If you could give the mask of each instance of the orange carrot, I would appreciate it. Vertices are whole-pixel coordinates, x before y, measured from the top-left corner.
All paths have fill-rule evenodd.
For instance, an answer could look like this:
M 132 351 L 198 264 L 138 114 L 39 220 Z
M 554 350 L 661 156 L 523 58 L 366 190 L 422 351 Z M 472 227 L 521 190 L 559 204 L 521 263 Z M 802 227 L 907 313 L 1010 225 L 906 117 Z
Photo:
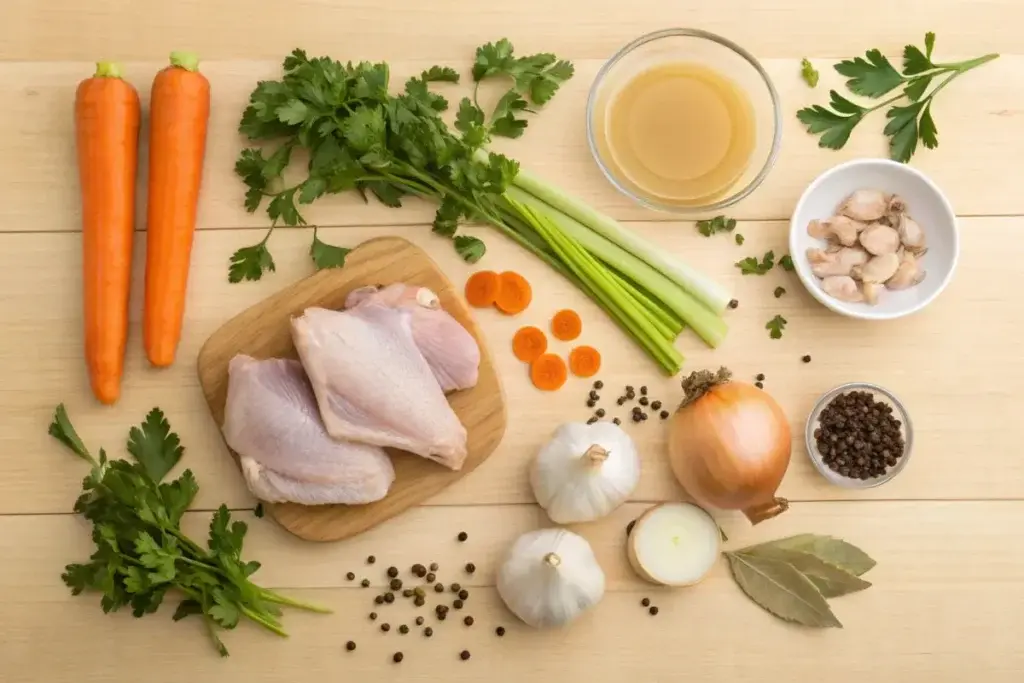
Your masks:
M 547 391 L 553 391 L 562 387 L 567 379 L 567 369 L 565 363 L 559 355 L 545 353 L 534 360 L 530 367 L 530 376 L 535 387 Z
M 547 339 L 543 331 L 536 327 L 530 326 L 526 326 L 519 329 L 514 336 L 512 344 L 514 355 L 521 361 L 529 363 L 534 361 L 547 351 Z
M 493 271 L 478 271 L 468 278 L 465 287 L 465 298 L 470 305 L 476 307 L 488 307 L 494 305 L 498 295 L 500 286 L 500 280 L 498 274 Z
M 590 377 L 594 375 L 600 370 L 601 362 L 601 355 L 596 349 L 590 346 L 579 346 L 572 349 L 569 356 L 569 364 L 573 374 L 579 377 Z
M 160 368 L 173 364 L 182 328 L 191 253 L 205 150 L 210 103 L 210 84 L 197 70 L 198 60 L 194 54 L 175 52 L 170 57 L 171 65 L 161 70 L 154 79 L 151 94 L 147 227 L 147 248 L 143 326 L 143 342 L 150 363 Z
M 564 341 L 572 341 L 579 337 L 582 331 L 582 322 L 580 316 L 574 311 L 570 309 L 564 309 L 556 313 L 552 319 L 551 325 L 552 333 L 556 339 Z
M 85 355 L 92 391 L 101 403 L 112 404 L 119 399 L 127 335 L 135 204 L 135 190 L 140 112 L 139 96 L 133 86 L 122 79 L 120 67 L 115 63 L 99 62 L 94 76 L 81 82 L 76 90 L 74 118 L 82 208 L 83 279 L 83 308 Z
M 511 271 L 507 271 L 500 274 L 500 283 L 495 302 L 498 309 L 507 314 L 512 315 L 523 312 L 530 305 L 532 298 L 532 290 L 528 281 L 520 274 Z

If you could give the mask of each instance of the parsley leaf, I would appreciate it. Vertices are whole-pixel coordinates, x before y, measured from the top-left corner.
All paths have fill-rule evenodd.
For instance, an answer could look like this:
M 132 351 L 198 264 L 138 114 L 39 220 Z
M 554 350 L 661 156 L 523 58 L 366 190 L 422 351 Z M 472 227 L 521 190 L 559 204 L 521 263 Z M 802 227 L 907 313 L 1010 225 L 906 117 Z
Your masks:
M 696 225 L 699 233 L 705 237 L 709 237 L 719 232 L 729 232 L 735 229 L 737 223 L 736 219 L 728 218 L 722 214 L 711 219 L 705 220 L 697 221 Z
M 318 270 L 329 268 L 339 268 L 344 266 L 346 257 L 351 250 L 347 248 L 335 246 L 324 242 L 319 239 L 316 228 L 314 228 L 313 240 L 310 249 L 310 255 L 315 265 Z
M 740 246 L 744 244 L 745 239 L 743 235 L 739 233 L 738 233 L 734 235 L 735 243 Z
M 819 147 L 834 149 L 840 149 L 846 144 L 854 127 L 861 121 L 867 110 L 842 97 L 836 90 L 830 90 L 830 102 L 831 110 L 821 105 L 815 105 L 799 110 L 797 114 L 798 119 L 807 126 L 807 131 L 813 134 L 824 133 L 819 140 Z
M 759 263 L 757 257 L 747 257 L 735 263 L 735 266 L 740 269 L 741 273 L 744 275 L 756 274 L 754 275 L 763 275 L 770 271 L 774 266 L 774 251 L 767 251 Z
M 834 68 L 840 74 L 849 77 L 845 84 L 855 94 L 875 98 L 882 96 L 903 84 L 907 80 L 892 65 L 890 61 L 877 49 L 867 50 L 865 56 L 839 62 Z
M 230 257 L 229 282 L 236 283 L 245 280 L 255 281 L 260 279 L 265 271 L 275 272 L 275 265 L 273 259 L 266 247 L 266 239 L 254 245 L 240 248 Z
M 788 272 L 794 272 L 795 268 L 791 255 L 787 253 L 780 258 L 778 264 L 783 269 Z
M 423 71 L 420 78 L 425 82 L 448 82 L 457 84 L 460 80 L 460 74 L 454 69 L 450 67 L 435 66 Z
M 492 116 L 491 132 L 496 135 L 511 138 L 517 138 L 521 136 L 528 124 L 525 119 L 517 118 L 516 113 L 528 109 L 528 103 L 516 90 L 510 90 L 501 97 L 496 106 Z
M 436 212 L 432 229 L 435 234 L 441 235 L 447 237 L 454 237 L 457 227 L 458 220 L 462 215 L 462 205 L 455 199 L 451 196 L 447 196 L 442 201 Z
M 463 258 L 465 262 L 472 264 L 478 262 L 486 252 L 486 248 L 483 242 L 477 238 L 472 236 L 459 235 L 454 237 L 454 242 L 457 253 Z
M 787 324 L 787 320 L 780 315 L 776 315 L 771 320 L 766 323 L 765 327 L 770 333 L 770 338 L 775 339 L 780 339 Z
M 801 62 L 801 76 L 810 88 L 814 88 L 818 84 L 820 75 L 809 60 L 807 58 L 803 58 Z
M 141 464 L 153 483 L 159 483 L 168 472 L 177 464 L 184 452 L 177 434 L 170 431 L 170 426 L 163 413 L 159 408 L 153 408 L 140 426 L 131 428 L 126 450 Z

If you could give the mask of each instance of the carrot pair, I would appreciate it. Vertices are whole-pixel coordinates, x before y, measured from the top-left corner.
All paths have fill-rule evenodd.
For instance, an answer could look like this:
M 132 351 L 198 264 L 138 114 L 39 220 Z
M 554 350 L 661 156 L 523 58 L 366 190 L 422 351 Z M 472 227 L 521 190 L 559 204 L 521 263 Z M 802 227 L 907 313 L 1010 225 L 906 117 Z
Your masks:
M 513 352 L 517 359 L 530 364 L 530 372 L 531 380 L 538 389 L 552 391 L 559 389 L 566 381 L 570 368 L 574 375 L 581 377 L 591 377 L 599 371 L 601 362 L 601 355 L 595 348 L 588 346 L 577 346 L 570 351 L 568 368 L 560 356 L 547 352 L 547 338 L 543 331 L 536 327 L 526 326 L 518 330 L 513 339 Z
M 127 335 L 135 206 L 135 191 L 141 109 L 137 90 L 123 79 L 119 65 L 101 61 L 94 75 L 80 83 L 76 91 L 74 115 L 82 208 L 83 252 L 83 311 L 86 361 L 93 393 L 103 403 L 112 404 L 119 398 Z M 172 53 L 170 66 L 157 73 L 152 86 L 147 225 L 148 230 L 144 319 L 144 345 L 151 364 L 163 367 L 172 363 L 180 333 L 209 110 L 209 83 L 197 70 L 196 57 L 183 53 Z
M 514 315 L 525 311 L 532 301 L 532 289 L 528 281 L 520 274 L 510 271 L 499 273 L 492 271 L 477 271 L 467 281 L 465 287 L 465 296 L 468 303 L 477 308 L 494 306 L 507 315 Z

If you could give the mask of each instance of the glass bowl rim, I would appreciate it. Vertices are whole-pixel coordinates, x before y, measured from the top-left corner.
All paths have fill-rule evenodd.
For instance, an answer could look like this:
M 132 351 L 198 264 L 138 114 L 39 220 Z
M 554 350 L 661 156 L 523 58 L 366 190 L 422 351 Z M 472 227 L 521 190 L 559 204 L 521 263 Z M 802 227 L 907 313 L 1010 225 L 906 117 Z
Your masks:
M 701 29 L 689 28 L 668 28 L 644 34 L 622 47 L 601 66 L 589 90 L 586 108 L 586 128 L 588 144 L 591 154 L 605 178 L 623 194 L 644 207 L 678 215 L 692 215 L 728 207 L 744 199 L 760 186 L 774 166 L 780 154 L 783 130 L 780 97 L 770 77 L 759 61 L 748 51 L 729 39 Z M 598 92 L 608 74 L 617 64 L 634 50 L 648 43 L 671 37 L 683 37 L 703 39 L 716 43 L 738 54 L 756 70 L 767 89 L 772 103 L 773 123 L 773 137 L 770 151 L 761 169 L 750 182 L 736 192 L 713 203 L 701 206 L 684 207 L 664 203 L 638 195 L 619 181 L 603 161 L 597 147 L 593 122 Z
M 913 452 L 913 425 L 908 411 L 905 405 L 893 392 L 876 384 L 865 382 L 850 382 L 842 384 L 827 391 L 819 397 L 808 415 L 805 430 L 805 445 L 808 457 L 822 476 L 832 484 L 848 489 L 865 489 L 874 488 L 890 481 L 904 470 Z M 885 475 L 866 480 L 854 479 L 842 476 L 828 468 L 816 446 L 813 433 L 821 413 L 827 403 L 838 395 L 856 390 L 869 391 L 884 397 L 894 406 L 902 422 L 905 444 L 904 453 L 897 462 Z

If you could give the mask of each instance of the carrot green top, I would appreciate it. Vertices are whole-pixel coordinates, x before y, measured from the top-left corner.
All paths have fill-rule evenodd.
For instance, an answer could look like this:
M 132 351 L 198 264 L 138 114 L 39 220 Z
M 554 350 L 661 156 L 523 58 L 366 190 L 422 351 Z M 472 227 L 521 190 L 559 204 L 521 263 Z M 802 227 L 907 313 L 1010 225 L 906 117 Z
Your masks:
M 94 77 L 99 77 L 122 78 L 123 72 L 120 64 L 113 62 L 102 61 L 97 63 L 97 68 Z
M 197 53 L 182 51 L 173 51 L 170 55 L 170 61 L 171 65 L 185 69 L 194 72 L 198 70 L 199 59 Z

